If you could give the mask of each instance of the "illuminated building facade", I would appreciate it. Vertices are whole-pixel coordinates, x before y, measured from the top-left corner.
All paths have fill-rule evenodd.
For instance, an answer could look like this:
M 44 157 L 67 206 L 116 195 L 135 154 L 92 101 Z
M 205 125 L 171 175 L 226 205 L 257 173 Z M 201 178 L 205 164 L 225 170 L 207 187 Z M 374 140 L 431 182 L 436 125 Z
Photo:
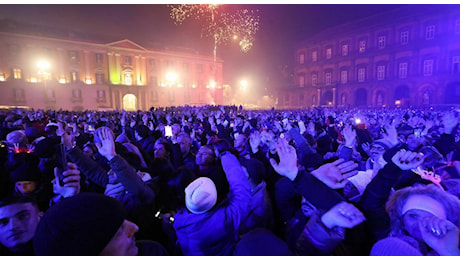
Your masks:
M 0 106 L 22 106 L 31 108 L 77 110 L 107 110 L 114 109 L 137 110 L 147 110 L 151 107 L 158 107 L 188 105 L 222 104 L 223 62 L 219 57 L 215 63 L 212 55 L 201 55 L 191 51 L 155 50 L 147 48 L 127 39 L 108 43 L 97 43 L 87 40 L 80 40 L 46 36 L 40 36 L 9 31 L 0 33 Z
M 288 108 L 319 106 L 385 107 L 392 106 L 424 106 L 438 104 L 460 104 L 460 5 L 410 5 L 348 23 L 328 29 L 298 44 L 295 50 L 294 83 L 278 90 L 278 108 Z

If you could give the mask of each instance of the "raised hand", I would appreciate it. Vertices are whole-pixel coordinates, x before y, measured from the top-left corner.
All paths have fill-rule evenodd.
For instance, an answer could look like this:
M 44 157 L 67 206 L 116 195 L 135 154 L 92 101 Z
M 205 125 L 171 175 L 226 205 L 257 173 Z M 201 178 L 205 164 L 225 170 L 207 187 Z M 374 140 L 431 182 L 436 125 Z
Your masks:
M 110 161 L 112 158 L 116 156 L 115 145 L 115 144 L 112 132 L 109 127 L 102 127 L 96 131 L 96 136 L 97 134 L 100 141 L 101 142 L 95 142 L 95 144 L 100 154 L 105 157 Z
M 399 143 L 398 138 L 398 134 L 396 129 L 395 124 L 387 124 L 385 125 L 384 126 L 385 131 L 384 135 L 384 139 L 388 140 L 391 145 L 396 145 Z
M 254 131 L 256 132 L 251 133 L 249 137 L 249 141 L 251 148 L 252 152 L 255 153 L 257 152 L 261 143 L 260 133 L 258 131 Z
M 399 151 L 392 157 L 392 162 L 402 170 L 407 170 L 414 169 L 421 165 L 422 164 L 424 159 L 424 155 L 422 153 L 418 153 L 410 151 L 407 151 L 403 149 Z
M 347 178 L 354 176 L 358 173 L 357 169 L 358 165 L 352 161 L 345 162 L 342 158 L 331 163 L 326 164 L 321 166 L 317 169 L 311 172 L 311 174 L 324 183 L 324 184 L 333 189 L 339 189 L 345 187 Z
M 460 232 L 456 225 L 448 220 L 444 220 L 439 218 L 435 216 L 430 216 L 420 220 L 419 225 L 420 230 L 422 237 L 426 244 L 433 248 L 436 252 L 442 256 L 455 255 L 460 255 L 459 244 L 459 236 Z
M 354 144 L 356 137 L 356 132 L 352 127 L 351 125 L 346 125 L 343 130 L 342 132 L 345 139 L 345 146 L 351 146 Z
M 61 171 L 56 166 L 54 169 L 54 173 L 55 179 L 52 180 L 53 188 L 54 193 L 62 196 L 63 197 L 70 197 L 76 195 L 80 193 L 80 187 L 81 189 L 80 182 L 81 178 L 80 176 L 80 172 L 75 164 L 71 163 L 67 163 L 68 169 L 61 174 L 64 176 L 63 182 L 64 184 L 62 187 L 59 182 L 58 171 Z
M 114 184 L 108 184 L 106 185 L 106 189 L 104 193 L 105 195 L 116 199 L 125 194 L 126 190 L 122 183 L 118 183 Z
M 280 161 L 278 164 L 272 157 L 270 160 L 271 165 L 277 173 L 288 178 L 293 182 L 296 177 L 298 172 L 297 161 L 297 157 L 295 148 L 289 145 L 287 141 L 283 138 L 279 138 L 276 148 Z
M 352 204 L 344 201 L 337 204 L 328 211 L 322 215 L 321 220 L 324 225 L 330 229 L 337 227 L 348 228 L 352 228 L 366 220 L 362 212 L 361 212 Z

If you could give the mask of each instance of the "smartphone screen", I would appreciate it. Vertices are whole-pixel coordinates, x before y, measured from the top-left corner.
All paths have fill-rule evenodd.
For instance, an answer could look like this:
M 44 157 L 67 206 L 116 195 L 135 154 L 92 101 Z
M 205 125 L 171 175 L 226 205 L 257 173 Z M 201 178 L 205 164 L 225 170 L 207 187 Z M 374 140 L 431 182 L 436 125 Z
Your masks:
M 171 137 L 172 135 L 172 130 L 171 126 L 167 125 L 166 127 L 165 125 L 165 136 L 167 137 Z

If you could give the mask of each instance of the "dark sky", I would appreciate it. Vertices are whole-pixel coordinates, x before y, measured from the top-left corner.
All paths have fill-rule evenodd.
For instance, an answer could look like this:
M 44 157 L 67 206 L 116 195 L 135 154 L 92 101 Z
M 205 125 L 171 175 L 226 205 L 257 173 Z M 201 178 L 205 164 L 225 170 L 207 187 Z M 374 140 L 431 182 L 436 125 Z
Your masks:
M 278 78 L 280 66 L 294 62 L 294 43 L 320 31 L 325 28 L 370 15 L 396 8 L 402 5 L 360 4 L 347 4 L 343 5 L 333 4 L 318 5 L 306 4 L 302 5 L 290 4 L 281 5 L 269 4 L 224 6 L 219 8 L 259 10 L 260 26 L 252 49 L 246 53 L 242 52 L 236 42 L 230 42 L 225 46 L 219 46 L 217 50 L 218 55 L 224 59 L 224 75 L 225 83 L 234 84 L 242 78 L 246 78 L 260 89 L 275 87 Z M 67 4 L 63 5 L 0 5 L 0 19 L 14 19 L 18 21 L 80 31 L 116 36 L 120 39 L 127 38 L 139 43 L 146 42 L 153 42 L 164 46 L 173 45 L 196 49 L 212 56 L 212 39 L 200 37 L 201 31 L 200 25 L 195 20 L 186 20 L 183 25 L 175 25 L 173 21 L 169 16 L 169 9 L 166 5 L 154 4 L 150 5 L 140 4 L 127 5 L 123 4 L 110 5 L 106 4 L 86 5 Z

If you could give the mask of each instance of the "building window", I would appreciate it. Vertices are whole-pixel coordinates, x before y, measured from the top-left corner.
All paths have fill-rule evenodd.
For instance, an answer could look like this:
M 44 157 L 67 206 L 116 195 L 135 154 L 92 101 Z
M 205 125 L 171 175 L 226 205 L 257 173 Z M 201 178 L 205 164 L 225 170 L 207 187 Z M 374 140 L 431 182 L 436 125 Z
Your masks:
M 348 80 L 348 71 L 346 70 L 342 70 L 341 73 L 341 83 L 343 84 L 347 84 Z
M 124 64 L 127 65 L 132 65 L 132 57 L 130 56 L 124 56 Z
M 435 25 L 428 25 L 430 26 L 426 26 L 426 30 L 425 37 L 426 40 L 434 39 L 435 33 Z
M 381 65 L 377 67 L 377 80 L 384 80 L 385 78 L 385 66 L 383 65 Z
M 183 63 L 183 70 L 184 72 L 188 72 L 189 70 L 189 64 L 187 63 Z
M 332 72 L 326 72 L 325 75 L 325 83 L 327 86 L 332 85 Z
M 364 53 L 366 50 L 366 40 L 360 40 L 359 43 L 359 51 L 360 53 Z
M 452 71 L 454 74 L 458 74 L 460 71 L 460 56 L 454 56 L 452 59 Z
M 299 86 L 301 87 L 305 87 L 305 76 L 304 75 L 300 75 L 299 78 Z
M 149 59 L 149 65 L 151 69 L 154 69 L 155 67 L 155 63 L 156 65 L 155 59 Z
M 46 91 L 46 95 L 47 101 L 55 101 L 55 94 L 53 89 L 47 89 Z
M 347 56 L 348 54 L 349 45 L 348 44 L 344 44 L 343 46 L 342 44 L 342 56 Z
M 303 65 L 305 61 L 305 54 L 304 53 L 300 53 L 299 56 L 299 64 Z
M 79 59 L 79 55 L 78 51 L 69 51 L 68 53 L 70 61 L 73 62 L 77 62 Z
M 97 93 L 97 99 L 100 100 L 105 100 L 105 90 L 98 90 Z
M 15 89 L 15 101 L 20 102 L 24 102 L 25 100 L 25 93 L 24 89 Z
M 103 54 L 99 53 L 96 53 L 95 56 L 95 60 L 96 64 L 102 64 L 103 62 Z
M 317 74 L 315 73 L 316 74 L 312 74 L 311 77 L 311 82 L 312 86 L 317 86 Z
M 408 63 L 399 63 L 398 76 L 400 78 L 405 78 L 407 77 L 408 67 Z
M 104 73 L 100 72 L 99 72 L 95 74 L 96 82 L 96 84 L 103 84 L 104 82 Z
M 72 96 L 74 100 L 81 100 L 81 90 L 79 89 L 73 89 L 72 92 Z
M 133 83 L 133 81 L 132 72 L 125 72 L 124 75 L 124 79 L 125 85 L 132 85 Z
M 203 71 L 203 65 L 202 64 L 198 64 L 197 69 L 198 73 L 202 73 Z
M 458 20 L 455 20 L 455 34 L 460 34 L 460 19 L 456 19 Z
M 332 48 L 327 48 L 326 51 L 326 59 L 331 59 L 332 57 Z
M 379 36 L 378 39 L 378 48 L 381 49 L 385 48 L 386 42 L 386 36 Z
M 316 62 L 317 60 L 317 51 L 312 51 L 311 56 L 313 62 Z
M 400 34 L 400 41 L 401 45 L 403 45 L 408 44 L 409 40 L 409 32 L 407 31 L 402 31 Z
M 20 46 L 18 45 L 13 44 L 11 45 L 10 46 L 10 54 L 13 56 L 18 55 L 20 52 Z
M 77 82 L 78 78 L 79 78 L 78 73 L 79 72 L 72 71 L 70 74 L 71 83 L 72 82 Z
M 429 59 L 431 60 L 424 60 L 423 65 L 423 76 L 431 76 L 433 72 L 433 60 Z
M 21 69 L 17 68 L 13 69 L 13 78 L 16 79 L 21 79 L 22 77 Z
M 175 99 L 175 92 L 174 91 L 170 91 L 168 92 L 169 96 L 169 101 L 174 101 Z
M 299 96 L 299 100 L 302 104 L 304 102 L 305 98 L 304 94 L 300 94 Z
M 358 82 L 364 82 L 365 80 L 365 75 L 366 69 L 364 68 L 359 68 L 358 71 Z

